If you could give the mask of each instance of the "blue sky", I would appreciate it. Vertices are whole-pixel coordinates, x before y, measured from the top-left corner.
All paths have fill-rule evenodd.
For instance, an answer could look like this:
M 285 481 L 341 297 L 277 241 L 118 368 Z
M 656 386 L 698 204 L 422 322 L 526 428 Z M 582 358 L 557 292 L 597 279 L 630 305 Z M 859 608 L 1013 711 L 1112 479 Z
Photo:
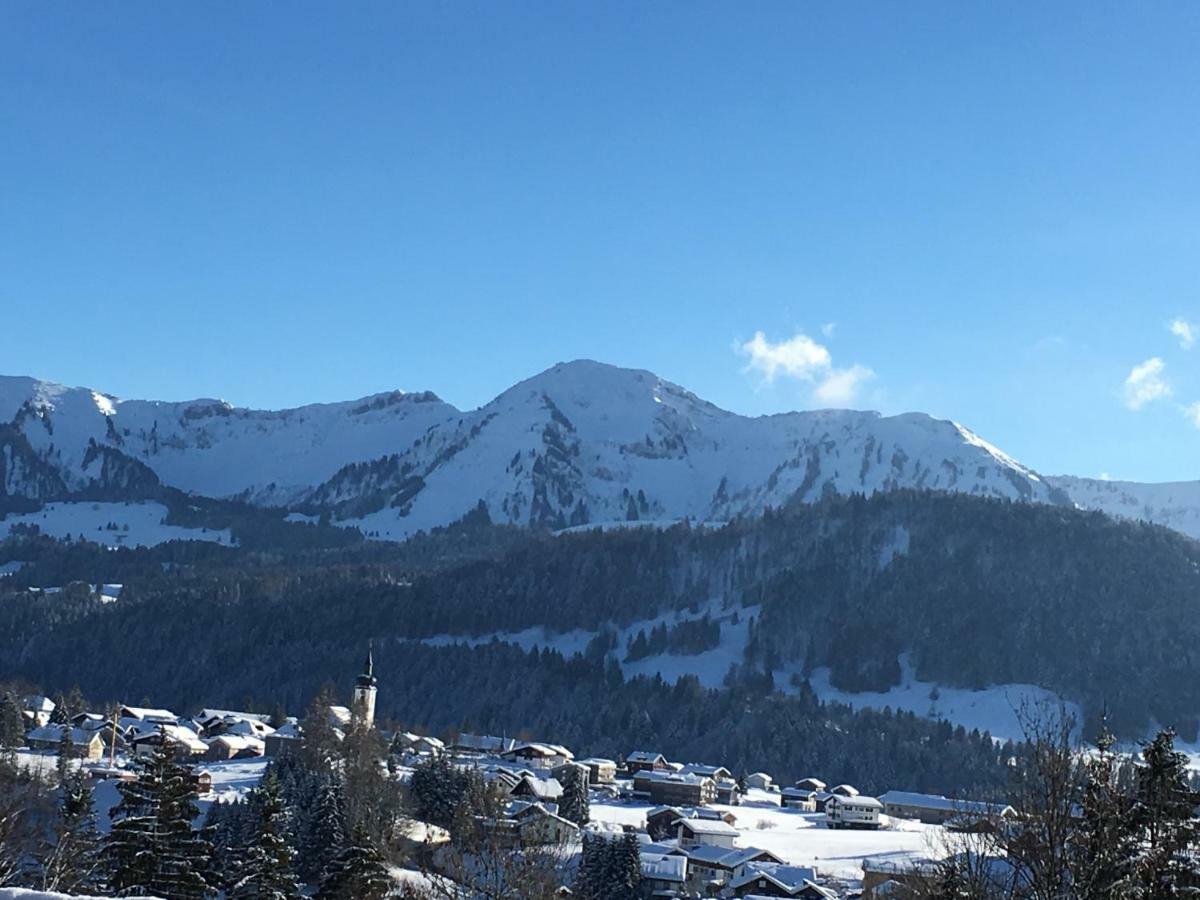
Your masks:
M 264 3 L 72 5 L 11 2 L 0 6 L 0 307 L 5 325 L 0 370 L 167 400 L 209 395 L 256 407 L 348 398 L 390 388 L 431 389 L 464 408 L 559 360 L 586 357 L 653 370 L 732 410 L 761 413 L 831 404 L 952 416 L 1039 470 L 1153 480 L 1199 478 L 1200 354 L 1170 323 L 1200 321 L 1200 12 L 1198 4 L 715 3 Z

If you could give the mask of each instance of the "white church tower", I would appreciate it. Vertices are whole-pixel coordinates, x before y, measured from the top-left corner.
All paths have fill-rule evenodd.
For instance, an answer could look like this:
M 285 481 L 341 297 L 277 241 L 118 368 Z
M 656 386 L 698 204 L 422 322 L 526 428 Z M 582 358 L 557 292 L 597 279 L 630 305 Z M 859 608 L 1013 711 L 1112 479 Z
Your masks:
M 369 645 L 363 674 L 357 677 L 353 694 L 352 712 L 355 724 L 371 728 L 374 721 L 377 686 L 377 680 L 373 673 L 373 647 Z

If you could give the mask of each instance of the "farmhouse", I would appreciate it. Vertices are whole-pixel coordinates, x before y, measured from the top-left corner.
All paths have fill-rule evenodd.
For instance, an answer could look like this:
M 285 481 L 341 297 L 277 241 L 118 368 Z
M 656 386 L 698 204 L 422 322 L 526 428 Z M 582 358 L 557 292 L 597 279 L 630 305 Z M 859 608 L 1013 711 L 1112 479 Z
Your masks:
M 542 768 L 550 768 L 572 762 L 575 755 L 568 749 L 560 745 L 530 742 L 517 745 L 499 755 L 504 759 Z
M 955 820 L 968 819 L 973 820 L 1008 817 L 1015 813 L 1012 807 L 1004 804 L 965 800 L 954 800 L 938 795 L 899 791 L 889 791 L 878 798 L 883 804 L 885 813 L 895 818 L 915 819 L 928 824 L 944 824 Z
M 70 755 L 93 762 L 102 758 L 105 746 L 101 736 L 96 732 L 64 725 L 45 725 L 30 731 L 26 736 L 26 742 L 31 749 L 58 751 L 62 746 L 64 732 L 69 731 L 70 739 Z
M 581 765 L 586 767 L 589 771 L 589 783 L 593 785 L 612 784 L 616 781 L 616 763 L 612 760 L 593 757 L 577 761 Z
M 754 863 L 768 863 L 783 864 L 783 860 L 769 851 L 758 848 L 740 848 L 730 849 L 705 845 L 688 849 L 680 848 L 672 852 L 676 855 L 682 855 L 688 858 L 687 875 L 688 888 L 705 893 L 712 887 L 719 889 L 740 876 Z
M 635 751 L 626 756 L 626 770 L 630 775 L 644 771 L 666 771 L 669 767 L 668 761 L 662 754 L 645 751 Z
M 719 819 L 693 819 L 681 818 L 676 823 L 677 827 L 678 847 L 688 849 L 700 846 L 709 846 L 733 849 L 735 841 L 739 833 L 736 828 Z
M 781 790 L 781 806 L 798 810 L 812 812 L 816 812 L 815 791 L 792 787 L 788 787 Z
M 845 797 L 841 795 L 834 795 L 828 799 L 825 811 L 827 827 L 834 828 L 876 829 L 880 827 L 880 815 L 883 810 L 883 804 L 877 799 L 870 797 Z
M 807 900 L 835 900 L 838 896 L 836 892 L 819 884 L 816 871 L 808 867 L 754 863 L 739 876 L 730 881 L 729 888 L 735 897 L 770 897 L 803 898 Z

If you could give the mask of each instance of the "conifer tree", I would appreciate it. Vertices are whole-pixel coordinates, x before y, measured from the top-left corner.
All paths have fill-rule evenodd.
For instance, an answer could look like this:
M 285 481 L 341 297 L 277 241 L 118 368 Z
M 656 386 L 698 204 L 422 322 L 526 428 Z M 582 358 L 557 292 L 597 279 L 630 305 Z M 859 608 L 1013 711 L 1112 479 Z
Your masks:
M 58 817 L 53 829 L 54 837 L 40 856 L 42 889 L 70 894 L 92 892 L 101 886 L 100 838 L 96 824 L 93 803 L 93 792 L 88 776 L 77 769 L 63 781 L 61 787 L 62 796 L 58 810 Z
M 1186 755 L 1174 749 L 1174 732 L 1166 728 L 1142 749 L 1142 764 L 1138 767 L 1132 821 L 1139 831 L 1142 849 L 1135 862 L 1136 880 L 1144 897 L 1164 898 L 1195 893 L 1200 886 L 1200 864 L 1195 857 L 1200 845 L 1200 822 L 1193 817 L 1199 798 L 1189 785 Z
M 345 847 L 334 859 L 323 878 L 316 896 L 317 900 L 382 900 L 392 888 L 392 880 L 382 853 L 363 828 L 356 827 Z
M 566 767 L 561 776 L 563 791 L 560 799 L 558 813 L 564 818 L 580 826 L 587 824 L 590 819 L 588 788 L 588 770 L 582 766 L 571 764 Z
M 24 719 L 20 705 L 14 696 L 10 693 L 6 693 L 0 699 L 0 748 L 10 749 L 24 745 L 25 732 Z
M 300 886 L 292 870 L 295 852 L 289 844 L 287 837 L 288 823 L 278 780 L 273 772 L 268 772 L 255 792 L 258 817 L 258 832 L 255 840 L 248 848 L 241 878 L 234 886 L 230 895 L 235 900 L 295 900 L 300 897 Z
M 192 830 L 192 821 L 197 816 L 190 770 L 174 761 L 171 745 L 164 735 L 151 754 L 140 761 L 137 781 L 118 783 L 121 800 L 112 811 L 114 822 L 105 850 L 113 865 L 111 884 L 118 894 L 143 894 L 181 900 L 203 897 L 208 889 L 202 874 L 208 868 L 211 849 L 199 834 Z
M 73 739 L 73 730 L 70 724 L 60 725 L 61 731 L 57 751 L 56 769 L 60 785 L 64 784 L 69 776 L 75 755 L 75 747 Z
M 300 855 L 300 871 L 307 881 L 317 881 L 345 846 L 347 839 L 344 798 L 340 780 L 335 774 L 323 783 L 320 789 L 315 809 L 308 819 L 308 825 L 302 841 Z

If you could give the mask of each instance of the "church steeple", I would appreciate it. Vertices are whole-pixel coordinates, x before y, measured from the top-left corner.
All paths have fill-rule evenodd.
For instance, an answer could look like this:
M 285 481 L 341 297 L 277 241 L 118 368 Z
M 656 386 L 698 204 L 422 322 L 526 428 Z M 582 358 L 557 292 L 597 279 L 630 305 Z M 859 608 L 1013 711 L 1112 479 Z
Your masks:
M 363 673 L 357 677 L 353 694 L 353 702 L 352 713 L 357 723 L 369 727 L 373 725 L 375 710 L 375 701 L 377 689 L 377 680 L 374 674 L 373 651 L 373 643 L 369 642 Z

